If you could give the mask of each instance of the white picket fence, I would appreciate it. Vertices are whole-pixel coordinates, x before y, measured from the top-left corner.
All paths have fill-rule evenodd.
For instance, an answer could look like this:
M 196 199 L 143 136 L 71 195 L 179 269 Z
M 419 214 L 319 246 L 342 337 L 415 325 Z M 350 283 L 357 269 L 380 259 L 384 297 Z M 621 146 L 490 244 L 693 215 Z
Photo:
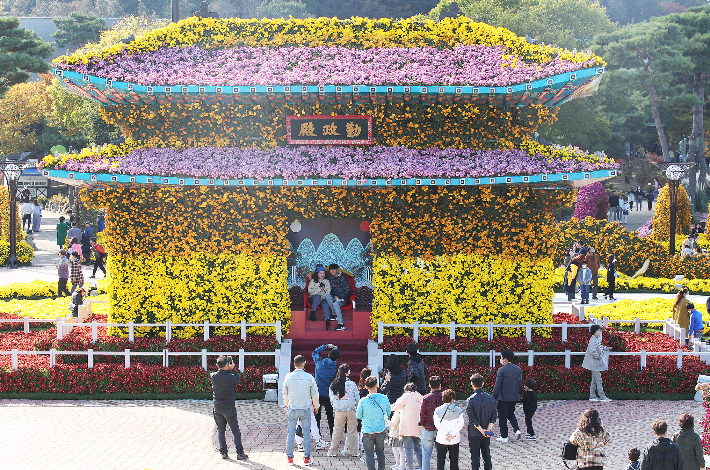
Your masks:
M 205 348 L 198 352 L 172 352 L 167 349 L 157 352 L 133 351 L 129 349 L 122 351 L 96 351 L 92 349 L 85 351 L 66 351 L 51 349 L 48 351 L 21 351 L 17 349 L 13 349 L 9 351 L 0 351 L 0 355 L 10 355 L 11 357 L 13 371 L 18 371 L 19 356 L 23 355 L 38 356 L 49 356 L 50 367 L 54 367 L 57 362 L 57 356 L 68 356 L 72 355 L 87 356 L 88 368 L 94 368 L 94 358 L 97 356 L 124 356 L 124 367 L 127 369 L 131 367 L 131 356 L 162 356 L 162 367 L 169 367 L 169 363 L 170 357 L 183 356 L 201 356 L 201 364 L 203 369 L 207 371 L 208 363 L 208 356 L 230 355 L 238 357 L 238 367 L 240 371 L 244 371 L 245 356 L 273 356 L 275 367 L 279 368 L 281 354 L 280 349 L 270 352 L 245 352 L 243 348 L 238 351 L 228 352 L 208 352 Z
M 278 343 L 282 343 L 282 325 L 280 320 L 274 323 L 248 323 L 244 321 L 237 323 L 211 323 L 207 320 L 202 323 L 173 323 L 169 321 L 162 323 L 134 323 L 132 320 L 127 323 L 101 323 L 94 321 L 89 323 L 79 322 L 73 317 L 66 318 L 48 319 L 34 319 L 30 318 L 14 319 L 0 319 L 0 323 L 23 323 L 25 333 L 30 333 L 30 323 L 55 323 L 57 327 L 57 339 L 61 340 L 66 335 L 75 327 L 91 327 L 92 331 L 92 341 L 97 342 L 98 326 L 128 328 L 128 338 L 130 342 L 134 342 L 136 328 L 151 327 L 165 328 L 165 338 L 168 343 L 172 338 L 172 329 L 176 327 L 191 327 L 203 329 L 203 337 L 205 341 L 210 340 L 210 327 L 236 327 L 240 328 L 241 339 L 246 340 L 248 327 L 271 327 L 275 329 L 275 337 Z
M 494 339 L 495 329 L 516 328 L 524 328 L 527 342 L 531 344 L 533 328 L 561 328 L 561 341 L 567 341 L 569 328 L 589 328 L 592 323 L 607 327 L 613 323 L 634 325 L 635 334 L 641 334 L 641 324 L 662 324 L 664 333 L 678 341 L 681 347 L 686 345 L 687 332 L 671 319 L 655 320 L 642 320 L 638 318 L 631 320 L 611 320 L 605 317 L 600 320 L 591 315 L 587 319 L 590 323 L 533 324 L 529 321 L 524 324 L 497 324 L 490 322 L 483 324 L 457 324 L 453 322 L 446 324 L 424 324 L 417 322 L 410 324 L 398 324 L 378 322 L 378 332 L 377 345 L 383 344 L 385 328 L 405 328 L 412 329 L 413 342 L 419 343 L 420 328 L 444 328 L 449 330 L 449 340 L 456 340 L 456 329 L 480 328 L 486 330 L 488 342 Z M 710 365 L 710 345 L 705 342 L 693 342 L 693 351 L 678 350 L 669 352 L 648 352 L 644 350 L 637 352 L 610 352 L 610 356 L 638 356 L 640 360 L 640 369 L 645 368 L 648 356 L 675 356 L 678 370 L 683 368 L 683 356 L 695 356 Z M 468 352 L 453 350 L 449 352 L 420 352 L 424 356 L 451 356 L 451 369 L 456 369 L 458 357 L 488 357 L 489 368 L 496 368 L 496 356 L 500 356 L 500 352 L 493 350 L 485 352 Z M 565 356 L 565 368 L 571 368 L 571 356 L 584 356 L 585 352 L 573 352 L 569 349 L 562 352 L 538 352 L 529 350 L 515 353 L 519 357 L 527 357 L 528 366 L 533 366 L 535 357 L 552 356 Z M 394 351 L 384 351 L 379 346 L 375 348 L 368 348 L 368 364 L 377 368 L 378 372 L 383 368 L 385 354 L 406 355 L 406 352 Z M 573 305 L 573 314 L 581 320 L 585 319 L 584 305 Z

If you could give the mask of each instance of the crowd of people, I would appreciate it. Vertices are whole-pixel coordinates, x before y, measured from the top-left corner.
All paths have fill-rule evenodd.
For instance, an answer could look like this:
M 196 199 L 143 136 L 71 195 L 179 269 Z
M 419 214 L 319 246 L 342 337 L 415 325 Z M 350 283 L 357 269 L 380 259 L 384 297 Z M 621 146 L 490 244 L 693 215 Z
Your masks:
M 471 393 L 464 407 L 456 405 L 456 391 L 442 388 L 441 378 L 433 374 L 428 379 L 428 393 L 425 388 L 427 369 L 415 343 L 406 346 L 409 364 L 405 372 L 394 353 L 388 359 L 381 384 L 368 367 L 361 371 L 358 383 L 351 381 L 348 364 L 338 364 L 340 350 L 334 344 L 324 344 L 313 351 L 315 375 L 305 372 L 306 356 L 299 355 L 294 358 L 294 370 L 285 377 L 282 389 L 287 428 L 286 457 L 293 464 L 296 449 L 303 452 L 303 466 L 312 466 L 312 439 L 318 449 L 328 449 L 328 457 L 360 456 L 370 470 L 385 470 L 385 447 L 390 446 L 394 459 L 392 470 L 431 470 L 433 452 L 436 448 L 435 470 L 453 469 L 458 470 L 462 430 L 468 417 L 467 435 L 472 469 L 492 470 L 491 440 L 506 443 L 511 439 L 537 440 L 532 420 L 537 410 L 537 384 L 533 377 L 523 378 L 521 368 L 514 363 L 515 355 L 511 350 L 503 350 L 491 394 L 484 392 L 484 377 L 476 372 L 470 377 Z M 658 419 L 651 424 L 656 439 L 642 451 L 637 448 L 629 449 L 627 470 L 699 470 L 705 467 L 700 437 L 695 431 L 694 417 L 686 412 L 679 419 L 680 431 L 669 437 L 667 422 Z M 249 459 L 243 447 L 234 404 L 234 385 L 240 380 L 230 357 L 220 356 L 217 361 L 219 371 L 211 374 L 214 398 L 214 417 L 218 432 L 219 450 L 223 458 L 228 458 L 225 436 L 226 426 L 230 425 L 239 461 Z M 598 410 L 592 407 L 583 411 L 569 440 L 579 470 L 602 470 L 605 463 L 605 447 L 611 443 L 611 436 L 604 427 Z M 608 366 L 601 340 L 601 327 L 593 325 L 583 367 L 593 370 L 589 401 L 611 402 L 604 393 L 599 372 Z M 331 443 L 324 442 L 320 435 L 321 410 L 326 410 Z M 516 404 L 522 402 L 527 432 L 523 435 L 515 414 Z M 338 451 L 344 438 L 344 450 Z M 500 434 L 496 438 L 496 422 Z
M 59 257 L 54 264 L 58 271 L 57 297 L 71 296 L 69 307 L 72 316 L 77 317 L 79 309 L 89 290 L 84 285 L 85 280 L 81 264 L 91 265 L 93 256 L 93 272 L 90 278 L 95 278 L 99 269 L 106 276 L 106 266 L 107 250 L 99 243 L 92 222 L 85 222 L 83 231 L 78 228 L 73 211 L 69 210 L 67 214 L 70 218 L 67 224 L 67 217 L 61 216 L 56 227 L 57 235 L 56 242 L 59 248 Z M 97 231 L 103 231 L 103 217 L 100 218 L 101 224 Z M 66 242 L 69 249 L 63 249 Z M 68 289 L 68 282 L 71 282 L 71 289 Z
M 319 306 L 323 309 L 326 330 L 330 329 L 331 321 L 337 321 L 336 331 L 344 331 L 345 329 L 341 308 L 348 302 L 352 294 L 349 282 L 341 271 L 338 264 L 333 263 L 329 265 L 327 275 L 325 267 L 321 264 L 317 265 L 308 284 L 308 296 L 310 307 L 310 321 L 317 321 L 316 313 Z
M 640 186 L 627 192 L 619 191 L 612 192 L 609 196 L 609 205 L 608 220 L 612 222 L 617 222 L 621 224 L 627 224 L 629 213 L 634 210 L 639 211 L 643 210 L 643 201 L 647 201 L 647 211 L 653 210 L 653 201 L 657 199 L 660 188 L 658 181 L 654 179 L 654 185 L 648 191 L 644 191 Z
M 570 250 L 565 261 L 565 271 L 563 285 L 569 301 L 574 301 L 578 286 L 582 304 L 589 304 L 590 292 L 593 299 L 598 299 L 598 277 L 599 269 L 603 267 L 600 256 L 592 246 L 585 247 L 581 240 L 576 242 Z M 614 253 L 608 255 L 606 259 L 607 279 L 608 287 L 604 294 L 605 299 L 614 301 L 615 280 L 618 275 L 616 271 L 616 259 Z
M 706 255 L 707 251 L 700 247 L 698 243 L 699 235 L 706 232 L 705 231 L 706 222 L 700 222 L 702 223 L 692 225 L 688 236 L 682 243 L 682 248 L 680 253 L 680 257 Z

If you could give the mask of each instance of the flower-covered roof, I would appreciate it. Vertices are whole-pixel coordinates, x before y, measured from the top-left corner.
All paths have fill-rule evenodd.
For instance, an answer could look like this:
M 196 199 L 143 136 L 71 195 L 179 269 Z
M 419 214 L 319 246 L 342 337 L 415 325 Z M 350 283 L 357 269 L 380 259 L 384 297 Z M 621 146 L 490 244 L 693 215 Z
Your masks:
M 120 44 L 101 50 L 84 50 L 54 60 L 54 73 L 62 78 L 66 87 L 105 104 L 150 104 L 195 96 L 205 100 L 246 102 L 262 99 L 278 101 L 317 101 L 325 99 L 357 102 L 379 96 L 391 101 L 414 99 L 425 103 L 433 96 L 434 101 L 492 102 L 501 105 L 525 106 L 533 103 L 553 106 L 593 88 L 603 72 L 604 61 L 591 53 L 572 52 L 549 46 L 529 44 L 509 31 L 460 18 L 425 22 L 352 19 L 267 20 L 213 19 L 192 18 L 145 35 L 128 44 Z
M 530 141 L 523 143 L 520 149 L 470 150 L 444 149 L 417 150 L 398 147 L 373 147 L 369 148 L 329 147 L 276 148 L 271 150 L 206 147 L 177 150 L 169 148 L 147 148 L 136 142 L 83 149 L 78 155 L 70 153 L 45 157 L 38 167 L 48 176 L 89 182 L 151 184 L 208 185 L 213 184 L 253 186 L 262 185 L 295 186 L 343 185 L 348 186 L 407 185 L 467 185 L 569 181 L 579 180 L 578 184 L 585 184 L 615 175 L 618 166 L 613 160 L 601 155 L 591 155 L 574 149 L 546 147 Z

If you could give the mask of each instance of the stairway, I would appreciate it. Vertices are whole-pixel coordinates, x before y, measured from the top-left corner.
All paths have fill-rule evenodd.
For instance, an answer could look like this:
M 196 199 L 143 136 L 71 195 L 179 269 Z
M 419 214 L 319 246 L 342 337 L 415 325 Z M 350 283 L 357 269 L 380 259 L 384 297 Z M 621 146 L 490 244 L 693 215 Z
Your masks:
M 293 339 L 292 352 L 294 357 L 297 355 L 304 355 L 307 359 L 305 370 L 311 374 L 315 374 L 315 365 L 312 359 L 312 354 L 315 349 L 324 344 L 332 343 L 339 348 L 341 354 L 337 361 L 338 365 L 345 364 L 349 364 L 351 373 L 350 377 L 356 384 L 359 380 L 359 376 L 362 369 L 367 366 L 367 339 L 361 339 L 327 340 L 319 339 Z M 320 355 L 324 358 L 327 357 L 327 350 Z
M 305 356 L 307 360 L 306 367 L 307 372 L 314 374 L 315 366 L 312 357 L 313 351 L 321 345 L 331 343 L 339 347 L 341 355 L 337 362 L 340 365 L 346 363 L 350 366 L 351 380 L 358 382 L 360 371 L 368 365 L 367 348 L 368 341 L 371 337 L 370 324 L 370 310 L 350 309 L 343 311 L 344 331 L 333 331 L 338 322 L 332 321 L 330 330 L 326 331 L 322 310 L 316 313 L 317 321 L 309 321 L 303 310 L 292 310 L 292 323 L 290 331 L 286 338 L 292 339 L 292 358 L 299 354 Z M 320 357 L 327 357 L 325 351 Z

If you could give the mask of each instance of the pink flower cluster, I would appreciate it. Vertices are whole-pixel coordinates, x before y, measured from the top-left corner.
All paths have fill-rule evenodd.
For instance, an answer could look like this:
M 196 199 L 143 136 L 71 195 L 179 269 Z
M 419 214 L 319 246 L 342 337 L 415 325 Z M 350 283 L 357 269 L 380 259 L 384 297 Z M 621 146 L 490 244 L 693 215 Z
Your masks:
M 599 220 L 606 219 L 609 206 L 609 200 L 604 187 L 600 181 L 595 183 L 581 187 L 578 192 L 575 206 L 573 216 L 579 220 L 582 220 L 587 217 L 591 217 Z
M 93 157 L 68 161 L 55 167 L 63 170 L 93 173 L 115 173 L 217 178 L 251 178 L 256 179 L 283 178 L 288 179 L 311 178 L 341 178 L 348 179 L 371 178 L 444 178 L 497 176 L 583 172 L 616 168 L 616 164 L 589 159 L 555 158 L 542 155 L 530 155 L 522 150 L 481 150 L 435 149 L 419 150 L 402 147 L 384 147 L 378 146 L 367 148 L 333 147 L 324 148 L 304 146 L 297 148 L 276 148 L 271 150 L 206 147 L 190 148 L 181 151 L 169 148 L 146 148 L 134 150 L 128 155 L 112 159 Z
M 61 68 L 114 80 L 131 82 L 143 85 L 210 85 L 214 86 L 314 84 L 321 85 L 437 85 L 506 86 L 523 83 L 594 66 L 594 59 L 579 64 L 558 58 L 546 63 L 527 63 L 511 53 L 505 46 L 460 45 L 451 50 L 441 50 L 434 48 L 382 48 L 359 50 L 342 47 L 286 47 L 275 49 L 264 47 L 242 47 L 224 50 L 206 50 L 197 46 L 162 48 L 154 52 L 135 54 L 122 53 L 109 59 L 94 58 L 87 63 L 56 65 Z

